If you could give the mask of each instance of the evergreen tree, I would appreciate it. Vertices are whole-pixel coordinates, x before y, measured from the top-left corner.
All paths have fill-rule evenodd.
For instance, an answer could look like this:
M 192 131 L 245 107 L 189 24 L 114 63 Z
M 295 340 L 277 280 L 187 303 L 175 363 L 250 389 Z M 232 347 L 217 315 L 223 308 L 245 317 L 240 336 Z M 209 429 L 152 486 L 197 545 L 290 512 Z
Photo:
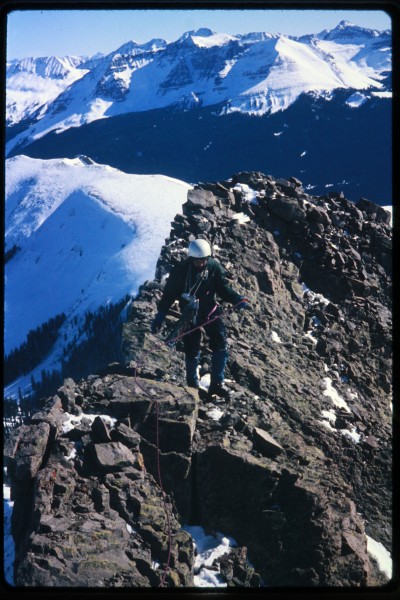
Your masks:
M 36 412 L 42 408 L 45 399 L 55 394 L 65 378 L 69 377 L 78 380 L 105 368 L 112 362 L 119 362 L 123 359 L 121 354 L 123 311 L 129 299 L 128 295 L 119 302 L 102 307 L 95 312 L 87 311 L 79 337 L 85 336 L 85 340 L 80 343 L 76 339 L 64 346 L 61 371 L 56 370 L 48 371 L 42 368 L 40 381 L 31 374 L 31 384 L 32 392 L 24 396 L 19 388 L 19 402 L 11 399 L 7 407 L 8 414 L 13 415 L 13 408 L 10 403 L 20 407 L 19 420 L 27 420 Z M 42 360 L 41 355 L 43 348 L 54 344 L 54 332 L 58 330 L 65 318 L 64 313 L 48 321 L 36 330 L 28 333 L 26 346 L 21 347 L 6 357 L 7 361 L 7 379 L 11 381 L 21 374 L 28 373 L 34 367 L 30 366 L 35 362 L 35 366 Z M 15 425 L 16 415 L 9 419 L 10 427 Z M 78 320 L 74 316 L 74 324 L 78 325 Z
M 62 313 L 42 324 L 34 330 L 28 331 L 27 340 L 19 348 L 15 349 L 5 356 L 4 363 L 4 384 L 6 385 L 10 383 L 20 376 L 28 373 L 40 363 L 50 351 L 57 339 L 59 330 L 66 318 L 66 314 Z

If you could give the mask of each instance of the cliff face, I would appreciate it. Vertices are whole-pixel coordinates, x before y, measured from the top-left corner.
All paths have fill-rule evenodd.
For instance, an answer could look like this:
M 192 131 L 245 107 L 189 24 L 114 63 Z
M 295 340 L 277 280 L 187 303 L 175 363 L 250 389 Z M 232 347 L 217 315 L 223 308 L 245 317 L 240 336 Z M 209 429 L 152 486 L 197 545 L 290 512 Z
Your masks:
M 391 322 L 391 228 L 387 211 L 363 199 L 355 205 L 337 193 L 315 198 L 305 193 L 297 179 L 283 180 L 257 173 L 239 173 L 229 181 L 199 185 L 190 191 L 182 215 L 177 215 L 158 261 L 156 279 L 143 285 L 123 329 L 126 364 L 110 366 L 106 372 L 76 383 L 69 379 L 32 422 L 16 430 L 6 444 L 6 457 L 14 501 L 13 533 L 16 544 L 15 580 L 17 585 L 113 587 L 192 586 L 194 558 L 191 536 L 180 528 L 190 522 L 232 536 L 240 547 L 219 561 L 220 572 L 230 586 L 371 586 L 385 582 L 367 552 L 367 534 L 390 550 L 392 541 L 391 516 L 392 415 L 391 408 L 392 341 Z M 208 401 L 184 385 L 184 356 L 178 347 L 172 350 L 149 332 L 164 278 L 172 264 L 184 257 L 189 240 L 202 235 L 210 241 L 234 288 L 250 299 L 251 312 L 223 312 L 230 340 L 226 383 L 232 392 L 230 400 Z M 201 373 L 209 371 L 210 356 L 206 342 L 202 348 Z M 65 427 L 70 414 L 75 415 L 75 424 Z M 173 309 L 166 325 L 177 320 Z

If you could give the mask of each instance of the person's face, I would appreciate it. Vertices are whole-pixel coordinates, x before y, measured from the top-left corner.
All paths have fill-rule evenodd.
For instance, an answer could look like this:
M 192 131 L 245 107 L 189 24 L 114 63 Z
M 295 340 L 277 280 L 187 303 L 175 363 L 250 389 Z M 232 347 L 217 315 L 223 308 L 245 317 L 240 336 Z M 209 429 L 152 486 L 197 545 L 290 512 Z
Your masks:
M 196 270 L 200 271 L 204 269 L 207 263 L 208 258 L 194 258 L 193 261 L 194 266 Z

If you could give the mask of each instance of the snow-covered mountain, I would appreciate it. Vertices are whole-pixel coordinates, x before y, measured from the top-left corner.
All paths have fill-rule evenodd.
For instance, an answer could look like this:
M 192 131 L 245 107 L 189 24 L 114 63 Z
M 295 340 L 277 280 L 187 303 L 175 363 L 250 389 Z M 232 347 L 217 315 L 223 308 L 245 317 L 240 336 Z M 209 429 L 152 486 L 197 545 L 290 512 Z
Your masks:
M 50 102 L 40 102 L 40 108 L 33 112 L 36 101 L 32 92 L 32 108 L 24 110 L 34 122 L 10 139 L 7 145 L 7 152 L 15 151 L 53 131 L 59 132 L 97 120 L 135 112 L 140 112 L 174 106 L 186 110 L 196 107 L 217 105 L 221 114 L 237 112 L 255 115 L 271 114 L 288 109 L 304 92 L 327 96 L 337 89 L 362 90 L 365 98 L 390 93 L 384 81 L 391 68 L 391 36 L 389 30 L 383 32 L 362 28 L 343 21 L 335 29 L 297 38 L 291 36 L 256 33 L 241 35 L 229 35 L 205 29 L 186 32 L 177 40 L 170 43 L 157 39 L 144 44 L 129 42 L 108 55 L 84 62 L 74 72 L 75 80 Z M 17 119 L 16 108 L 11 121 L 12 107 L 7 103 L 8 121 L 15 123 Z M 8 71 L 15 95 L 17 91 L 17 82 Z M 23 77 L 19 82 L 23 88 Z
M 7 64 L 7 148 L 6 185 L 5 350 L 7 354 L 25 341 L 28 333 L 62 312 L 68 316 L 60 331 L 65 342 L 75 338 L 74 318 L 83 319 L 86 311 L 119 301 L 127 294 L 134 294 L 140 284 L 153 277 L 156 261 L 174 215 L 180 212 L 191 182 L 227 179 L 236 171 L 255 170 L 302 178 L 306 189 L 344 189 L 352 200 L 364 196 L 387 205 L 391 199 L 390 122 L 391 31 L 379 32 L 341 22 L 335 29 L 297 38 L 260 32 L 233 36 L 204 29 L 186 32 L 172 44 L 156 38 L 144 44 L 128 42 L 107 56 L 28 59 Z M 45 367 L 54 368 L 64 347 L 58 343 Z M 141 175 L 137 173 L 160 173 L 164 175 Z
M 11 61 L 7 64 L 6 103 L 6 125 L 11 126 L 28 119 L 36 112 L 36 119 L 45 113 L 49 104 L 70 85 L 90 71 L 83 67 L 84 59 L 80 57 L 45 57 L 43 58 L 29 58 Z
M 96 164 L 84 157 L 46 161 L 36 160 L 21 155 L 6 161 L 6 194 L 5 233 L 6 253 L 15 248 L 5 267 L 5 354 L 24 343 L 28 332 L 62 312 L 68 316 L 63 326 L 63 333 L 68 339 L 72 334 L 74 317 L 81 318 L 85 312 L 121 300 L 126 294 L 135 294 L 144 280 L 153 278 L 160 249 L 170 231 L 170 223 L 185 201 L 189 184 L 163 176 L 141 176 L 129 175 L 104 165 Z

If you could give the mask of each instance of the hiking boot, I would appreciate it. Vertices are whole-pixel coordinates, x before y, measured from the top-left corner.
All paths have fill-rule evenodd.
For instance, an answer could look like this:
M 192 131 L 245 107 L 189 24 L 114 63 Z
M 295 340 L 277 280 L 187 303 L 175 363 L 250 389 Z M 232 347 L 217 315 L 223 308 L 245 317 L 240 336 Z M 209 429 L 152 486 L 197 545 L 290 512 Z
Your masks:
M 198 395 L 200 400 L 204 401 L 208 401 L 210 397 L 209 396 L 208 391 L 203 388 L 200 387 L 196 390 L 198 390 Z
M 186 375 L 186 382 L 189 387 L 198 388 L 199 386 L 198 367 L 200 356 L 199 352 L 196 356 L 185 355 Z
M 226 399 L 230 397 L 231 393 L 231 391 L 222 383 L 211 383 L 209 387 L 208 392 L 209 397 L 215 395 L 221 398 L 225 398 Z

